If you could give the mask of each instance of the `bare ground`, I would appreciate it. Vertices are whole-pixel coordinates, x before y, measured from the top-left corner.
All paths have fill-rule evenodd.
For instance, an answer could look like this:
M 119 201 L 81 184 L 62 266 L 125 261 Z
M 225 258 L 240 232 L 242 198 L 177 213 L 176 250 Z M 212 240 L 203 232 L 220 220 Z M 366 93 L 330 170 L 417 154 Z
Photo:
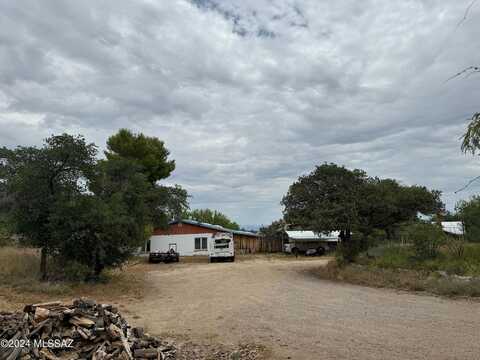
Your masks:
M 273 359 L 478 359 L 480 351 L 480 303 L 463 300 L 451 300 L 435 297 L 324 281 L 315 277 L 312 270 L 326 263 L 326 259 L 285 261 L 280 259 L 259 257 L 252 260 L 233 263 L 184 263 L 167 265 L 161 264 L 151 266 L 147 278 L 149 289 L 141 302 L 130 301 L 122 306 L 122 310 L 137 324 L 145 326 L 151 334 L 172 336 L 184 342 L 193 342 L 207 347 L 222 344 L 228 347 L 240 344 L 254 344 L 266 347 L 265 355 Z

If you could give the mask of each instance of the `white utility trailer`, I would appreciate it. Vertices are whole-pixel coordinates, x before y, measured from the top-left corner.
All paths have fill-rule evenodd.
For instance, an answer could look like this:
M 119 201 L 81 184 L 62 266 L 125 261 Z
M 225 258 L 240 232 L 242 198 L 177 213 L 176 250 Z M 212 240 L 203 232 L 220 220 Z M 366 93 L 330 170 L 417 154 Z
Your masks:
M 224 260 L 228 260 L 233 262 L 235 258 L 235 252 L 234 247 L 233 234 L 228 232 L 216 232 L 210 239 L 210 243 L 208 247 L 209 253 L 209 261 L 211 262 L 222 259 Z

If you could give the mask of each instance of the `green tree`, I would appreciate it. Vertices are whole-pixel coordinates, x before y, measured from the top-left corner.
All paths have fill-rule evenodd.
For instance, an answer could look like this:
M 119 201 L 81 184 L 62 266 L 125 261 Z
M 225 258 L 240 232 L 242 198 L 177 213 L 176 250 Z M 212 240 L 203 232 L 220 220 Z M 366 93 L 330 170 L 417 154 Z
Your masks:
M 47 256 L 52 253 L 58 248 L 58 244 L 54 242 L 52 235 L 53 228 L 50 219 L 59 198 L 66 199 L 73 198 L 86 190 L 86 182 L 94 167 L 97 150 L 94 144 L 87 144 L 83 137 L 63 134 L 57 136 L 53 136 L 45 140 L 44 144 L 41 148 L 31 147 L 19 147 L 15 149 L 1 148 L 0 153 L 1 162 L 0 171 L 0 180 L 3 184 L 10 212 L 10 216 L 15 225 L 15 232 L 20 235 L 22 240 L 30 245 L 41 248 L 41 261 L 40 268 L 43 279 L 47 277 Z
M 285 221 L 282 219 L 278 219 L 280 220 L 273 221 L 270 225 L 266 226 L 262 226 L 259 230 L 259 233 L 263 235 L 266 239 L 281 239 L 283 235 L 282 235 L 285 229 L 286 225 Z
M 339 230 L 347 260 L 352 261 L 355 254 L 354 250 L 357 246 L 352 238 L 352 231 L 357 231 L 361 224 L 359 214 L 362 190 L 368 178 L 364 171 L 356 169 L 352 171 L 332 163 L 325 163 L 306 176 L 301 176 L 295 183 L 291 185 L 288 192 L 283 199 L 285 221 L 290 224 L 295 224 L 319 233 L 324 233 Z
M 133 161 L 140 165 L 142 170 L 146 175 L 148 180 L 153 183 L 168 177 L 175 168 L 175 164 L 174 160 L 168 160 L 169 152 L 162 141 L 155 137 L 148 137 L 142 134 L 136 134 L 127 129 L 121 129 L 107 140 L 107 150 L 105 153 L 107 159 L 112 160 L 118 158 L 128 159 Z
M 415 219 L 418 211 L 430 213 L 443 208 L 440 198 L 440 192 L 419 186 L 403 186 L 392 179 L 371 178 L 362 170 L 349 170 L 334 164 L 324 164 L 318 167 L 310 174 L 300 177 L 298 181 L 291 185 L 287 194 L 282 201 L 286 222 L 321 233 L 339 231 L 342 242 L 341 249 L 346 260 L 352 261 L 357 252 L 368 247 L 371 242 L 372 236 L 380 231 L 389 237 L 393 237 L 395 229 L 403 222 Z
M 223 227 L 234 230 L 239 230 L 240 228 L 238 224 L 230 219 L 224 214 L 220 212 L 215 210 L 205 209 L 196 209 L 189 211 L 184 214 L 184 218 L 206 223 L 223 226 Z
M 0 214 L 0 246 L 10 245 L 13 243 L 12 236 L 11 232 L 8 225 L 8 221 L 6 217 L 4 215 Z
M 462 138 L 462 142 L 461 147 L 462 152 L 466 153 L 471 152 L 469 153 L 475 154 L 480 148 L 480 113 L 473 114 L 473 116 L 469 124 L 465 133 Z
M 62 201 L 57 208 L 54 236 L 59 239 L 64 239 L 60 253 L 63 261 L 74 261 L 87 266 L 90 270 L 90 277 L 97 278 L 106 267 L 118 266 L 130 257 L 134 250 L 144 245 L 150 234 L 149 229 L 159 226 L 166 226 L 170 220 L 178 216 L 188 207 L 186 191 L 178 187 L 166 187 L 149 181 L 140 164 L 127 158 L 116 157 L 99 162 L 89 182 L 89 194 L 84 194 L 73 201 Z
M 123 169 L 133 168 L 138 175 L 142 174 L 150 184 L 148 191 L 144 201 L 150 211 L 150 215 L 142 217 L 142 221 L 145 237 L 153 227 L 166 227 L 169 221 L 180 218 L 188 209 L 188 192 L 178 185 L 172 186 L 165 186 L 158 184 L 159 180 L 167 178 L 175 168 L 175 160 L 168 160 L 169 152 L 162 141 L 154 137 L 148 137 L 142 134 L 134 134 L 128 130 L 122 129 L 107 140 L 108 151 L 104 152 L 108 158 L 103 163 L 108 165 L 110 178 L 120 180 L 129 172 Z
M 97 278 L 106 267 L 118 266 L 130 257 L 135 249 L 143 245 L 145 233 L 145 224 L 153 221 L 152 193 L 154 189 L 143 173 L 137 171 L 129 162 L 116 159 L 111 161 L 101 162 L 97 166 L 95 173 L 90 180 L 89 192 L 82 194 L 70 199 L 59 199 L 55 207 L 55 212 L 51 215 L 52 236 L 59 245 L 58 255 L 60 263 L 68 263 L 73 261 L 86 266 L 89 270 L 89 277 Z
M 417 223 L 410 226 L 409 231 L 409 236 L 412 242 L 414 252 L 417 259 L 422 260 L 432 259 L 437 257 L 440 246 L 446 242 L 446 237 L 441 227 L 435 224 L 421 223 Z
M 441 221 L 461 221 L 461 215 L 456 211 L 454 212 L 450 211 L 446 211 L 442 214 L 440 214 L 440 219 L 437 220 Z M 433 221 L 437 221 L 436 217 Z
M 380 230 L 384 230 L 388 239 L 394 238 L 399 225 L 402 223 L 415 220 L 418 212 L 430 214 L 439 212 L 443 210 L 443 204 L 440 198 L 441 192 L 434 190 L 430 190 L 425 187 L 416 185 L 412 186 L 406 186 L 399 184 L 395 179 L 380 179 L 375 177 L 367 180 L 363 187 L 360 205 L 361 229 L 363 233 L 367 234 L 375 229 Z
M 458 203 L 456 208 L 459 215 L 463 222 L 465 229 L 465 236 L 468 241 L 476 242 L 480 242 L 480 196 L 474 196 L 473 198 L 467 201 L 461 201 Z

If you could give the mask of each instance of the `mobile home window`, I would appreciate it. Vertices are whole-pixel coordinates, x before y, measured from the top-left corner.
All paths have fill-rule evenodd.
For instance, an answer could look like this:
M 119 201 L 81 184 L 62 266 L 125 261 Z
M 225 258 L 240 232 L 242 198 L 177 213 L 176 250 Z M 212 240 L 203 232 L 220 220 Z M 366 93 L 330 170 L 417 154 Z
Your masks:
M 208 239 L 205 237 L 201 237 L 203 238 L 195 238 L 195 250 L 207 250 L 207 243 Z

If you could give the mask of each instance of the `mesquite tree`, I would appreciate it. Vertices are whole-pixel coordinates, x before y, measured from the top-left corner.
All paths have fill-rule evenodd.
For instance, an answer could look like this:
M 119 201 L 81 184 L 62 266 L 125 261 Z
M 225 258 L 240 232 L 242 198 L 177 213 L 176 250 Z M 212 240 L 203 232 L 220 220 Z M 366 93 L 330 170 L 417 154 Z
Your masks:
M 83 137 L 63 134 L 46 139 L 42 147 L 18 147 L 14 149 L 1 149 L 0 158 L 2 158 L 0 175 L 4 184 L 6 193 L 9 199 L 10 214 L 15 226 L 15 232 L 20 235 L 23 242 L 33 246 L 41 248 L 41 259 L 40 270 L 43 280 L 47 275 L 47 256 L 55 252 L 57 245 L 52 234 L 55 230 L 51 223 L 51 216 L 54 212 L 59 200 L 68 201 L 86 191 L 85 182 L 94 169 L 97 150 L 94 144 L 88 144 Z

